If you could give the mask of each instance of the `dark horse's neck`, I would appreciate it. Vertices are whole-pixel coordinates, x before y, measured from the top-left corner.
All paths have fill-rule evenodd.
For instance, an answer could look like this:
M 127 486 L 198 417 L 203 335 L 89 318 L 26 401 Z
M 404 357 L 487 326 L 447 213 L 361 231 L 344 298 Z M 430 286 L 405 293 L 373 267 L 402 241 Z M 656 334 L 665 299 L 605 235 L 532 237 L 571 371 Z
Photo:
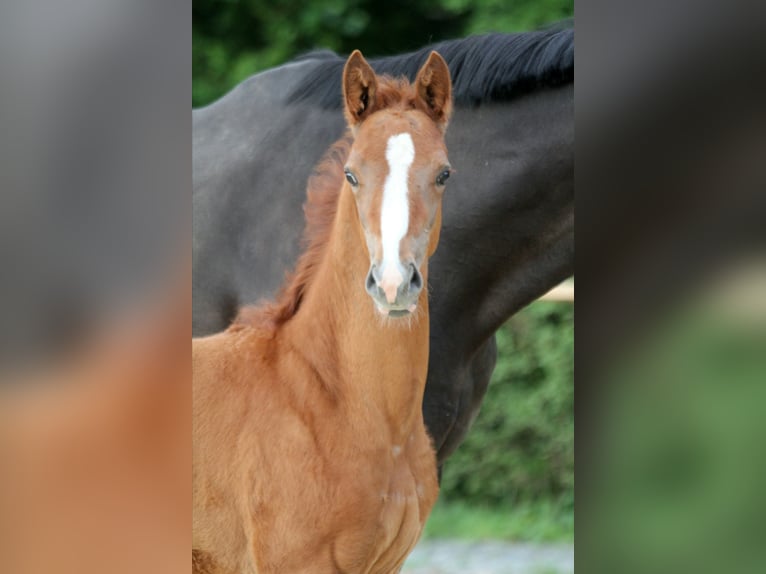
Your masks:
M 554 89 L 538 90 L 509 103 L 457 109 L 446 139 L 457 174 L 453 183 L 463 185 L 445 203 L 440 246 L 431 260 L 431 348 L 427 390 L 424 400 L 425 417 L 442 462 L 458 447 L 478 412 L 495 362 L 496 351 L 493 334 L 508 318 L 574 272 L 574 157 L 573 86 L 569 84 Z M 470 182 L 460 180 L 468 173 Z
M 355 402 L 364 407 L 353 411 L 361 414 L 361 422 L 379 420 L 378 415 L 383 415 L 396 441 L 407 437 L 417 421 L 422 421 L 421 407 L 428 365 L 429 327 L 427 290 L 422 291 L 416 312 L 409 318 L 388 319 L 379 315 L 364 287 L 369 261 L 354 199 L 350 191 L 345 187 L 340 193 L 331 235 L 315 275 L 308 286 L 299 310 L 294 317 L 283 326 L 283 335 L 306 360 L 316 374 L 317 381 L 335 401 Z

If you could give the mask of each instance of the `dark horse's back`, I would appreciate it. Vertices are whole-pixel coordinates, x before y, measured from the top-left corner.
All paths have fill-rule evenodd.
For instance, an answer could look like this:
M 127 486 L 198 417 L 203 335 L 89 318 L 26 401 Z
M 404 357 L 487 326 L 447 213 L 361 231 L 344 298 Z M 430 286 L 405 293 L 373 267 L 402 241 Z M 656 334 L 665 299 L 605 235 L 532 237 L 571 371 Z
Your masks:
M 429 369 L 423 409 L 441 464 L 462 440 L 478 411 L 497 358 L 494 333 L 510 316 L 573 273 L 574 231 L 574 30 L 554 29 L 520 34 L 496 34 L 439 43 L 413 53 L 370 60 L 377 73 L 412 76 L 434 47 L 444 56 L 452 72 L 456 108 L 446 137 L 452 166 L 456 169 L 447 192 L 440 245 L 429 266 L 431 337 Z M 306 183 L 314 165 L 344 130 L 339 87 L 344 58 L 323 51 L 249 78 L 214 104 L 193 112 L 194 145 L 193 332 L 196 337 L 224 329 L 234 317 L 239 306 L 272 296 L 299 254 Z
M 199 335 L 220 331 L 229 324 L 240 305 L 271 296 L 283 281 L 285 271 L 293 265 L 300 250 L 300 238 L 304 223 L 302 205 L 305 199 L 305 186 L 312 169 L 327 148 L 342 135 L 344 128 L 342 114 L 331 114 L 308 104 L 295 105 L 286 110 L 283 98 L 300 80 L 305 71 L 313 67 L 315 60 L 307 59 L 262 73 L 247 80 L 210 106 L 193 111 L 193 148 L 194 214 L 193 333 Z

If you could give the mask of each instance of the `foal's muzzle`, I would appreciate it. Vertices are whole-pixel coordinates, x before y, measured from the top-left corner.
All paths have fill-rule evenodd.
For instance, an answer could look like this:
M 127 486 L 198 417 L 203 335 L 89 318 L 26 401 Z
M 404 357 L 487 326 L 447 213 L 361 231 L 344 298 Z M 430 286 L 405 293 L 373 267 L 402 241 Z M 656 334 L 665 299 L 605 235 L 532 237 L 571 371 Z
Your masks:
M 412 262 L 405 267 L 403 277 L 400 270 L 394 270 L 390 272 L 381 273 L 379 266 L 373 263 L 368 273 L 365 284 L 366 290 L 376 303 L 379 311 L 384 314 L 393 317 L 407 315 L 415 310 L 417 303 L 418 297 L 423 287 L 423 278 L 416 265 Z

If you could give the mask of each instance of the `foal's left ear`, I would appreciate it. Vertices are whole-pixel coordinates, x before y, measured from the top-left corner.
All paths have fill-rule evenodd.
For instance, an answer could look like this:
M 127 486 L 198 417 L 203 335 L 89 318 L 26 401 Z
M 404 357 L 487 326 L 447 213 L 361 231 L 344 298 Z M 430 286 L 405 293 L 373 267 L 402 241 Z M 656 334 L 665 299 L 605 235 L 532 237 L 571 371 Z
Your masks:
M 343 70 L 343 92 L 346 118 L 349 126 L 354 129 L 367 117 L 371 114 L 375 107 L 377 87 L 377 80 L 373 69 L 364 58 L 359 50 L 355 50 L 348 59 Z
M 451 82 L 449 69 L 445 61 L 436 51 L 432 51 L 428 59 L 418 73 L 415 81 L 420 107 L 439 124 L 443 132 L 446 128 L 452 111 Z

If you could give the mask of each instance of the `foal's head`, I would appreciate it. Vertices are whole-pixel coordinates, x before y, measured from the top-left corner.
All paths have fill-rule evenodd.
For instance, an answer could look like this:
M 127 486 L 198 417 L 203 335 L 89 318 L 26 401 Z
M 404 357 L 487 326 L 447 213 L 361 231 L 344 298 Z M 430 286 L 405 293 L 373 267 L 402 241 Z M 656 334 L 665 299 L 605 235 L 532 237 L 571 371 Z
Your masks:
M 380 312 L 387 316 L 404 316 L 414 311 L 425 282 L 427 259 L 436 249 L 441 223 L 441 202 L 446 182 L 451 172 L 444 140 L 444 135 L 452 107 L 450 74 L 446 63 L 438 53 L 432 52 L 411 86 L 405 81 L 377 76 L 358 50 L 346 62 L 343 77 L 343 88 L 346 120 L 355 136 L 345 168 L 347 184 L 356 200 L 360 226 L 365 238 L 370 261 L 365 287 Z

